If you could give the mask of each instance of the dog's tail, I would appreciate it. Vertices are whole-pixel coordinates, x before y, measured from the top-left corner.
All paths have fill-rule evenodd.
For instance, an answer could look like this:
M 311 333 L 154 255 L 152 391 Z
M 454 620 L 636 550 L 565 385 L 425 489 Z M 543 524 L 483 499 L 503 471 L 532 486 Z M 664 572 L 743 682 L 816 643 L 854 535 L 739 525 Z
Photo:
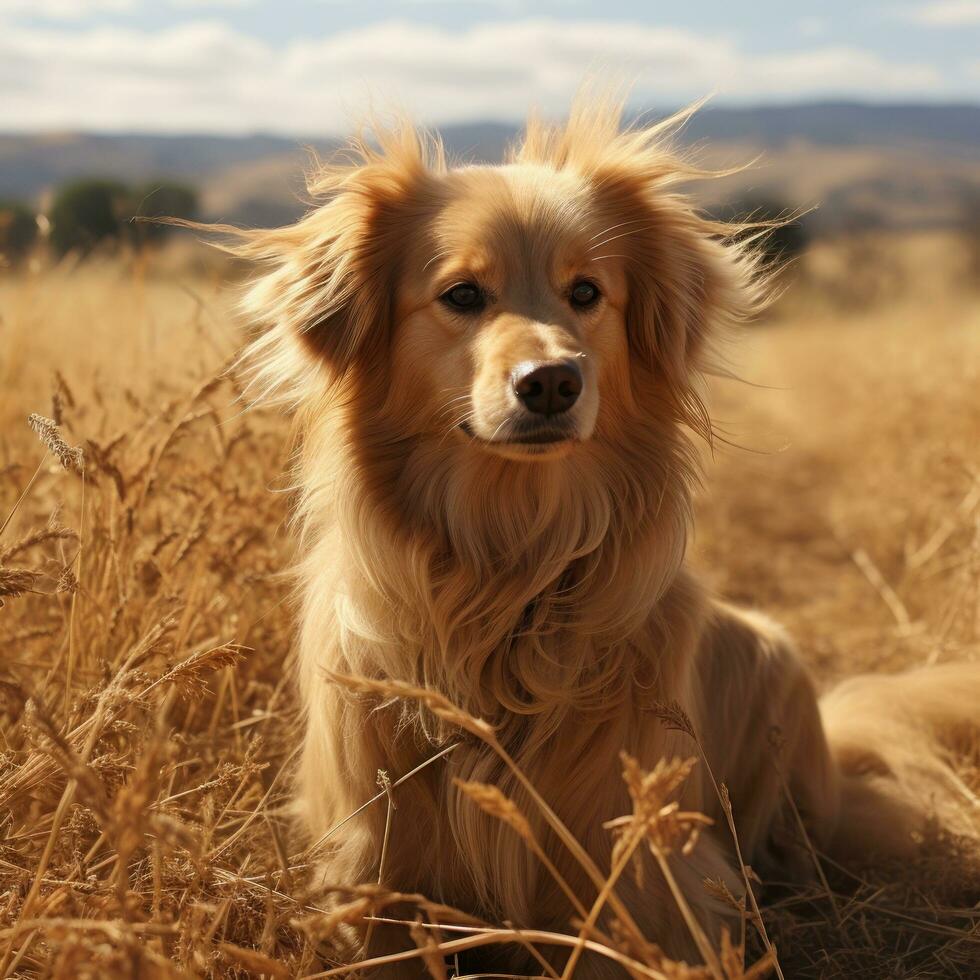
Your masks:
M 931 828 L 972 841 L 980 854 L 980 799 L 962 775 L 964 759 L 976 760 L 980 736 L 980 663 L 967 662 L 919 669 L 891 676 L 868 675 L 852 678 L 826 694 L 820 704 L 828 741 L 840 773 L 840 810 L 829 849 L 834 857 L 851 866 L 878 859 L 910 859 L 915 853 Z

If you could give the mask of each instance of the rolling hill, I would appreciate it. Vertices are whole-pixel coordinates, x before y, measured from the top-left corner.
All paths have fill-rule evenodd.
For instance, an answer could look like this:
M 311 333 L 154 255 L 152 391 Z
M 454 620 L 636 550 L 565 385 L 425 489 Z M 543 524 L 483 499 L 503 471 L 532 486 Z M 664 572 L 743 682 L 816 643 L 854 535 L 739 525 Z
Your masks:
M 980 105 L 875 105 L 822 103 L 805 105 L 706 109 L 692 118 L 680 138 L 707 166 L 728 167 L 760 158 L 754 166 L 740 174 L 700 186 L 694 192 L 706 206 L 774 200 L 787 207 L 817 209 L 809 220 L 818 231 L 865 225 L 930 227 L 959 223 L 980 198 Z M 45 134 L 0 134 L 0 198 L 40 200 L 59 182 L 87 174 L 137 181 L 168 177 L 184 180 L 199 187 L 207 217 L 254 225 L 273 225 L 292 220 L 304 209 L 302 176 L 313 151 L 326 156 L 340 144 L 336 138 L 290 139 L 259 134 L 239 137 L 197 135 L 51 133 Z M 497 161 L 518 132 L 517 125 L 475 122 L 441 129 L 448 149 L 455 158 L 470 161 Z

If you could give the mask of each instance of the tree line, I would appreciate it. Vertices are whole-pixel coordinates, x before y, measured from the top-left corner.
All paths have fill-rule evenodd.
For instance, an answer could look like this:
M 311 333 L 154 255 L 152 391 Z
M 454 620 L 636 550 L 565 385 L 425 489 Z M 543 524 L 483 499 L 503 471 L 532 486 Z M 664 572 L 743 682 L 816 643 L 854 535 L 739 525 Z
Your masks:
M 122 243 L 137 248 L 159 243 L 173 228 L 152 219 L 166 218 L 197 219 L 199 212 L 199 200 L 196 190 L 184 184 L 164 180 L 129 186 L 119 181 L 99 178 L 84 178 L 71 181 L 58 188 L 47 207 L 43 211 L 22 202 L 0 200 L 0 264 L 19 265 L 43 242 L 58 258 L 74 251 L 86 254 L 99 247 Z
M 57 258 L 72 252 L 87 254 L 100 247 L 122 244 L 137 248 L 161 242 L 173 227 L 152 219 L 171 218 L 194 220 L 200 215 L 198 193 L 190 186 L 164 179 L 134 186 L 101 177 L 71 180 L 56 190 L 48 207 L 41 212 L 25 203 L 0 201 L 0 265 L 17 266 L 43 242 Z M 778 200 L 750 196 L 716 209 L 713 216 L 722 220 L 760 222 L 764 225 L 735 235 L 753 238 L 753 247 L 761 252 L 765 262 L 780 265 L 801 255 L 811 238 L 806 222 Z

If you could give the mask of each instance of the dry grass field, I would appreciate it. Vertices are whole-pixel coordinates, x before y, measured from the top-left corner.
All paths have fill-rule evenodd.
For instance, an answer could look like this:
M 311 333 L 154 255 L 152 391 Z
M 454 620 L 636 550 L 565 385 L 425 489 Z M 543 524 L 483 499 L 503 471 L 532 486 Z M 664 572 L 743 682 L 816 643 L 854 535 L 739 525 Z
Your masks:
M 199 262 L 175 269 L 172 259 L 124 258 L 0 276 L 0 975 L 33 977 L 311 976 L 332 968 L 329 940 L 338 918 L 306 881 L 312 854 L 290 828 L 288 769 L 297 747 L 290 669 L 288 422 L 259 410 L 242 413 L 234 380 L 220 375 L 242 338 L 232 315 L 234 270 Z M 731 354 L 741 382 L 719 381 L 712 402 L 724 438 L 708 456 L 693 560 L 719 591 L 772 612 L 793 630 L 822 684 L 861 671 L 980 656 L 980 296 L 967 247 L 947 235 L 817 245 L 768 319 L 747 331 Z M 902 869 L 897 879 L 860 879 L 824 863 L 825 880 L 805 890 L 767 882 L 760 904 L 785 977 L 967 977 L 980 975 L 980 875 L 948 861 Z M 55 419 L 67 445 L 52 453 L 27 423 L 31 412 Z M 371 896 L 353 894 L 344 908 L 351 919 L 370 910 Z M 725 977 L 744 976 L 735 956 L 724 959 Z M 750 937 L 749 962 L 760 959 L 763 944 Z

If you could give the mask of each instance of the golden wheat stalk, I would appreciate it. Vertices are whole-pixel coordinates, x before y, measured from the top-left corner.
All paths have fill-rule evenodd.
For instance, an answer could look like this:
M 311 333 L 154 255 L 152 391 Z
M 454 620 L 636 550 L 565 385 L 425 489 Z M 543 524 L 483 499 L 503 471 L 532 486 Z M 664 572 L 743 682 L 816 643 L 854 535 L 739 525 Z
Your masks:
M 642 829 L 634 829 L 623 846 L 613 851 L 613 866 L 604 886 L 597 896 L 579 929 L 576 944 L 566 963 L 560 980 L 570 980 L 581 956 L 586 947 L 587 940 L 621 875 L 634 856 L 635 850 L 643 839 Z
M 0 565 L 0 607 L 2 607 L 4 597 L 17 598 L 28 592 L 32 591 L 39 575 L 37 571 L 21 568 L 6 568 Z
M 539 843 L 528 820 L 515 803 L 510 799 L 497 787 L 479 782 L 454 779 L 454 783 L 458 789 L 486 812 L 510 826 L 525 843 L 547 870 L 566 896 L 579 916 L 585 918 L 587 914 L 584 906 Z
M 485 742 L 496 741 L 493 727 L 488 723 L 462 710 L 441 694 L 433 690 L 390 679 L 376 679 L 355 675 L 347 675 L 325 670 L 324 675 L 330 681 L 358 694 L 417 701 L 421 703 L 440 719 L 455 727 L 461 728 Z
M 520 930 L 495 928 L 466 930 L 471 934 L 455 940 L 446 940 L 437 944 L 440 952 L 445 958 L 468 950 L 491 945 L 511 945 L 522 941 L 561 948 L 574 948 L 578 941 L 575 936 L 534 929 Z M 671 974 L 647 965 L 619 950 L 594 940 L 586 940 L 584 948 L 618 964 L 633 976 L 656 980 L 698 980 L 704 973 L 679 963 L 670 963 Z M 425 952 L 417 948 L 360 961 L 356 965 L 357 971 L 421 958 Z M 348 975 L 353 968 L 347 965 L 307 975 L 303 980 L 322 980 L 329 977 Z M 411 927 L 414 920 L 385 919 L 379 917 L 378 921 Z M 460 931 L 461 927 L 439 926 L 446 931 Z
M 18 555 L 48 541 L 77 539 L 78 535 L 74 530 L 56 525 L 51 525 L 45 528 L 31 531 L 0 551 L 0 565 Z
M 48 450 L 57 457 L 63 468 L 71 472 L 81 475 L 84 470 L 84 454 L 81 447 L 73 447 L 67 444 L 61 436 L 59 427 L 55 421 L 39 414 L 33 413 L 28 417 L 28 423 Z
M 752 909 L 751 920 L 762 940 L 767 954 L 771 956 L 774 970 L 779 980 L 785 980 L 777 954 L 769 936 L 750 878 L 750 871 L 744 860 L 727 786 L 718 783 L 703 746 L 690 718 L 678 702 L 656 702 L 654 712 L 667 728 L 684 732 L 693 740 L 717 798 L 725 815 L 746 893 Z
M 206 683 L 208 676 L 223 668 L 237 666 L 246 655 L 248 649 L 230 641 L 193 654 L 174 666 L 159 678 L 150 688 L 172 683 L 184 698 L 198 698 L 207 693 Z

